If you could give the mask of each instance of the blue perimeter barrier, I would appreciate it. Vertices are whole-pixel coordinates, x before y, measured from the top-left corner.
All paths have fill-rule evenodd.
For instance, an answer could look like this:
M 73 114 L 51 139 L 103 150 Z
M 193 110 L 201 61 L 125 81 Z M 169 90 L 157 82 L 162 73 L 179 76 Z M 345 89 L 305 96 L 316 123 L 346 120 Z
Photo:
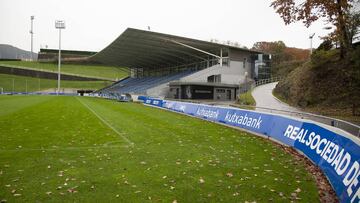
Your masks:
M 360 198 L 360 185 L 359 181 L 360 169 L 359 162 L 360 148 L 359 143 L 352 140 L 313 123 L 304 122 L 297 120 L 277 115 L 268 114 L 251 111 L 232 108 L 218 107 L 206 105 L 183 102 L 163 100 L 154 98 L 144 97 L 143 100 L 145 104 L 162 108 L 216 122 L 238 127 L 270 137 L 284 144 L 295 148 L 306 156 L 322 170 L 329 180 L 341 202 L 359 202 Z

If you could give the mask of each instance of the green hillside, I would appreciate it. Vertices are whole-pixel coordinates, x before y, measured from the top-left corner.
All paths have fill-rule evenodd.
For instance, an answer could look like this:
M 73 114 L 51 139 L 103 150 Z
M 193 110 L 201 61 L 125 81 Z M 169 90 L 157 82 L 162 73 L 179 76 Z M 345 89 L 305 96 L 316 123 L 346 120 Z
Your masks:
M 310 61 L 296 68 L 283 79 L 279 83 L 274 90 L 274 94 L 291 105 L 303 108 L 307 111 L 337 117 L 358 123 L 360 123 L 360 46 L 351 55 L 341 60 L 338 49 L 326 51 L 322 50 L 318 50 L 314 52 Z
M 41 90 L 45 90 L 57 87 L 57 80 L 43 79 L 13 75 L 4 74 L 0 74 L 0 88 L 3 88 L 4 92 L 33 92 Z M 87 89 L 91 89 L 93 90 L 102 88 L 111 84 L 111 81 L 71 81 L 61 80 L 61 88 Z M 12 87 L 14 83 L 14 88 Z
M 73 74 L 92 77 L 101 78 L 112 80 L 123 78 L 129 75 L 126 68 L 106 66 L 97 65 L 93 65 L 85 64 L 87 65 L 77 64 L 61 64 L 61 72 L 66 74 Z M 23 68 L 33 69 L 47 71 L 56 72 L 58 71 L 58 67 L 56 63 L 31 62 L 29 61 L 0 61 L 0 65 L 10 65 L 15 67 L 17 66 Z

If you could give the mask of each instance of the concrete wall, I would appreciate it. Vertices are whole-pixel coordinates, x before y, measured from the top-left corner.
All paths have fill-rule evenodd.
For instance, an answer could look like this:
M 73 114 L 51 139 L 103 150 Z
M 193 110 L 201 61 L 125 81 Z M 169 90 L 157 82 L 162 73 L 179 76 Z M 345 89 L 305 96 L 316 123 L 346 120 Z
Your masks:
M 234 61 L 244 61 L 244 58 L 246 58 L 246 61 L 249 62 L 251 61 L 251 53 L 246 51 L 238 50 L 234 49 L 230 49 L 229 54 L 230 59 Z
M 230 91 L 230 100 L 235 100 L 235 89 L 233 88 L 226 88 L 214 87 L 214 98 L 213 98 L 214 100 L 227 101 L 229 100 L 228 95 L 228 91 Z
M 168 93 L 167 96 L 168 98 L 179 99 L 181 96 L 181 86 L 172 86 L 172 88 L 170 88 Z M 178 88 L 178 94 L 176 97 L 177 90 Z
M 166 83 L 159 85 L 155 87 L 151 88 L 146 91 L 146 95 L 156 97 L 165 98 L 169 93 L 169 86 L 168 84 L 170 83 Z
M 180 79 L 180 81 L 189 82 L 207 82 L 207 78 L 212 75 L 216 75 L 220 74 L 221 76 L 221 83 L 228 84 L 236 84 L 243 83 L 245 80 L 245 72 L 248 72 L 250 76 L 251 67 L 251 63 L 246 63 L 244 68 L 243 62 L 235 61 L 230 61 L 230 66 L 224 66 L 216 65 L 206 69 L 197 72 L 193 74 Z
M 244 67 L 244 61 L 230 61 L 230 66 L 237 70 L 236 73 L 236 77 L 237 75 L 239 79 L 237 84 L 246 82 L 245 81 L 245 72 L 249 73 L 248 74 L 248 79 L 252 78 L 252 73 L 253 71 L 251 69 L 251 63 L 247 62 Z

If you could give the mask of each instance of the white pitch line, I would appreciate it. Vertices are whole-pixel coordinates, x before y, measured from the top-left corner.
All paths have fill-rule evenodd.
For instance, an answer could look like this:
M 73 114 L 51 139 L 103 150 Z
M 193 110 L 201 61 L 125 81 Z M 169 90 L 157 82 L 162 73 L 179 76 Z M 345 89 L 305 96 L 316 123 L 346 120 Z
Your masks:
M 94 111 L 93 109 L 83 102 L 77 97 L 75 98 L 88 109 L 96 116 L 105 124 L 121 137 L 127 142 L 131 145 L 134 145 L 134 143 L 129 140 L 129 139 L 124 136 L 117 130 L 105 120 Z

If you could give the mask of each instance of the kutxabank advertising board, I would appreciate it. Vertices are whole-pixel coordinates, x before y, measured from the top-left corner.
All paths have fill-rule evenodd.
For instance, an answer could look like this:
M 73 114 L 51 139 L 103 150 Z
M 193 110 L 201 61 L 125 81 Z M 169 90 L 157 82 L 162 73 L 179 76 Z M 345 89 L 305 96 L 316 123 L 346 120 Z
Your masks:
M 294 148 L 301 152 L 306 156 L 322 170 L 329 180 L 341 202 L 359 202 L 360 194 L 360 187 L 359 178 L 360 172 L 359 159 L 360 147 L 358 142 L 336 133 L 328 129 L 309 122 L 305 122 L 277 115 L 262 113 L 246 110 L 235 109 L 183 102 L 146 98 L 143 103 L 150 105 L 197 117 L 208 120 L 242 128 L 269 137 Z

